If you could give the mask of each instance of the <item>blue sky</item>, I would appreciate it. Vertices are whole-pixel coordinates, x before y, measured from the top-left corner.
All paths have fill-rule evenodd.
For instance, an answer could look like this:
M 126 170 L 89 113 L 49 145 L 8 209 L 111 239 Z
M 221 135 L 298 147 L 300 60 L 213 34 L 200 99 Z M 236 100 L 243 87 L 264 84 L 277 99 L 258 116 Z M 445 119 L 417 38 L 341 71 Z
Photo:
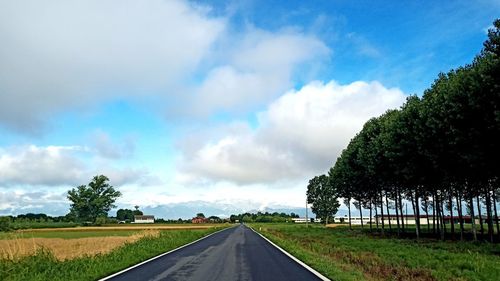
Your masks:
M 367 119 L 401 105 L 408 94 L 421 95 L 438 74 L 470 62 L 481 49 L 488 28 L 500 11 L 500 1 L 236 1 L 156 1 L 147 2 L 125 1 L 0 1 L 0 119 L 0 214 L 43 212 L 55 215 L 66 214 L 70 205 L 64 197 L 68 189 L 88 182 L 94 174 L 105 174 L 123 195 L 116 204 L 122 208 L 138 205 L 156 212 L 164 206 L 181 205 L 217 210 L 215 215 L 227 215 L 233 211 L 301 207 L 308 179 L 329 169 L 341 150 Z M 176 218 L 175 210 L 167 215 Z

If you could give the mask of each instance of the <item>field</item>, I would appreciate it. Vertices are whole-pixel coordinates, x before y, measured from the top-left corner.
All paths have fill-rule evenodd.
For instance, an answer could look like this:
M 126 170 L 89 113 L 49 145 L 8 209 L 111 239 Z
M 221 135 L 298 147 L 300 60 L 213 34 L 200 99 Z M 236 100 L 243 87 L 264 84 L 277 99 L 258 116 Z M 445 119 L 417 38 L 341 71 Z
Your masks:
M 289 252 L 333 280 L 497 280 L 500 275 L 500 244 L 477 243 L 443 242 L 427 239 L 418 241 L 407 239 L 386 238 L 361 232 L 358 228 L 351 232 L 346 226 L 330 228 L 316 225 L 307 228 L 303 225 L 281 224 L 251 224 L 252 227 Z
M 105 227 L 87 227 L 52 229 L 35 229 L 4 233 L 0 237 L 0 280 L 93 280 L 103 277 L 146 259 L 195 240 L 230 225 L 212 225 L 199 226 L 187 225 L 144 225 Z

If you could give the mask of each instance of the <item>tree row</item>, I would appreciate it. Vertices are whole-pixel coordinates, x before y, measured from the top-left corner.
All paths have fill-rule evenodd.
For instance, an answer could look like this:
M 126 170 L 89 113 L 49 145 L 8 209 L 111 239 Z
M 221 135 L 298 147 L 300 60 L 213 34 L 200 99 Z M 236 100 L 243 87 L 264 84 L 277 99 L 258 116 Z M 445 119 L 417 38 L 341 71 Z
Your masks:
M 363 217 L 363 209 L 370 211 L 370 222 L 373 214 L 382 219 L 376 221 L 376 228 L 383 233 L 388 230 L 402 234 L 411 231 L 418 237 L 430 234 L 443 238 L 447 237 L 465 239 L 468 235 L 473 239 L 500 240 L 500 229 L 497 208 L 500 192 L 500 167 L 498 163 L 500 154 L 500 20 L 496 19 L 483 48 L 471 63 L 438 76 L 430 88 L 423 93 L 422 97 L 410 96 L 400 109 L 388 111 L 382 115 L 368 121 L 342 152 L 328 174 L 312 178 L 308 187 L 308 201 L 323 219 L 330 217 L 338 208 L 337 198 L 342 198 L 348 209 L 350 222 L 352 204 Z M 406 213 L 415 216 L 415 226 L 405 225 L 403 205 L 410 204 L 411 212 Z M 427 217 L 426 227 L 422 225 L 420 217 Z M 387 219 L 388 214 L 397 220 Z

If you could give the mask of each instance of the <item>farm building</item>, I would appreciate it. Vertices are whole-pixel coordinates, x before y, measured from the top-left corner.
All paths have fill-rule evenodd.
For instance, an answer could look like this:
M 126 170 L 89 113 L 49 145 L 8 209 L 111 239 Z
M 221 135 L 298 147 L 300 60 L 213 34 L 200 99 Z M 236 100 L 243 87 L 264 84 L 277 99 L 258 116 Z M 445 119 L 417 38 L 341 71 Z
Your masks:
M 154 223 L 154 216 L 150 215 L 135 215 L 134 218 L 134 222 L 131 223 Z
M 192 218 L 192 223 L 197 223 L 195 224 L 202 223 L 207 223 L 210 221 L 206 218 L 202 217 L 194 217 L 196 218 Z
M 370 219 L 367 215 L 367 217 L 360 218 L 362 217 L 351 216 L 351 224 L 360 224 L 361 226 L 361 221 L 363 221 L 363 224 L 369 224 L 370 220 Z M 335 222 L 341 221 L 339 222 L 349 223 L 349 217 L 345 216 L 347 217 L 339 218 L 335 218 Z M 372 222 L 375 223 L 375 219 L 372 219 Z
M 416 224 L 415 215 L 405 215 L 403 216 L 399 216 L 399 219 L 403 218 L 405 224 L 413 225 Z M 434 216 L 420 215 L 419 218 L 419 222 L 421 225 L 429 223 L 432 224 L 434 220 Z M 443 216 L 443 220 L 445 224 L 449 224 L 452 219 L 455 224 L 460 223 L 460 216 Z M 384 215 L 384 224 L 388 224 L 390 219 L 392 224 L 397 224 L 397 215 Z M 462 216 L 463 223 L 471 223 L 473 219 L 469 216 Z M 377 214 L 376 219 L 380 224 L 382 221 L 382 216 Z M 479 224 L 479 219 L 475 217 L 475 224 Z M 437 217 L 436 220 L 437 222 Z
M 300 218 L 292 218 L 292 221 L 295 223 L 306 223 L 306 218 L 302 218 L 304 217 Z M 309 222 L 321 223 L 321 219 L 317 218 L 316 219 L 310 218 L 309 217 Z

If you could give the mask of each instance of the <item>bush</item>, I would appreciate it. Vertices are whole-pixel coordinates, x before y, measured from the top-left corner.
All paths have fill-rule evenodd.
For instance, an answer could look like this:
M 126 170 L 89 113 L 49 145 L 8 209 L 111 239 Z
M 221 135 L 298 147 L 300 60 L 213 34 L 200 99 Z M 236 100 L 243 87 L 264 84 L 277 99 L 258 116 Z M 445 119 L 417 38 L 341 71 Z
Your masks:
M 101 226 L 100 225 L 106 224 L 107 220 L 107 218 L 105 217 L 97 217 L 95 223 L 95 225 Z
M 2 216 L 0 218 L 0 231 L 7 231 L 11 230 L 11 223 L 10 225 L 11 220 L 10 217 Z

